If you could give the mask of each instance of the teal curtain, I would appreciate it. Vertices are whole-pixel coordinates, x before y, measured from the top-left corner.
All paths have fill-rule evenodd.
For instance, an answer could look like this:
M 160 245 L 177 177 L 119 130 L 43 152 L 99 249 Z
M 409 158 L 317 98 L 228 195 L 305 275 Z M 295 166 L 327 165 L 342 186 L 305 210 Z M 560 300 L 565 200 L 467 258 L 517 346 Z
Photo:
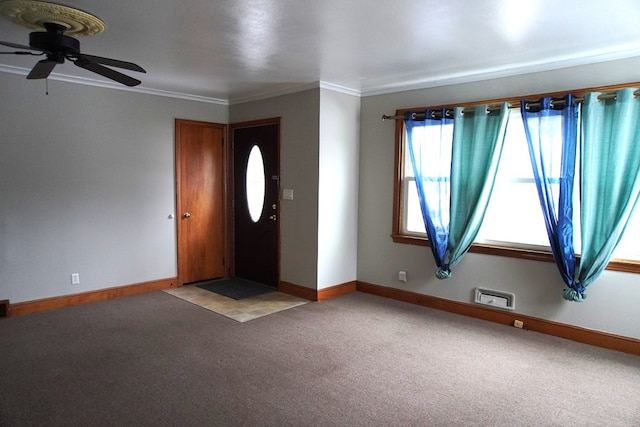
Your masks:
M 450 275 L 450 267 L 455 266 L 469 249 L 475 238 L 482 223 L 494 184 L 504 142 L 509 114 L 507 103 L 503 103 L 498 109 L 494 108 L 489 112 L 487 104 L 475 107 L 473 112 L 464 112 L 462 107 L 455 108 L 451 176 L 451 200 L 448 254 L 449 262 L 448 268 L 443 268 L 438 277 Z
M 582 245 L 581 256 L 578 268 L 578 279 L 585 288 L 604 270 L 616 246 L 619 241 L 638 202 L 640 191 L 640 98 L 636 97 L 632 88 L 617 91 L 615 99 L 597 99 L 602 93 L 590 93 L 586 95 L 583 105 L 582 119 L 581 172 L 581 239 Z M 565 299 L 579 301 L 585 297 L 584 291 L 566 290 Z

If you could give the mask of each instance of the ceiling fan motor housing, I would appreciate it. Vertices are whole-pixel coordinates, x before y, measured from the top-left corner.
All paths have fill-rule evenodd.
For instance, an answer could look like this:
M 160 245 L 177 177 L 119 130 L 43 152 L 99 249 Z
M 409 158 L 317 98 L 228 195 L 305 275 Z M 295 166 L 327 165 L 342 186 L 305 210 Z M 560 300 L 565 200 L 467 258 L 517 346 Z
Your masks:
M 64 35 L 65 27 L 55 24 L 45 24 L 47 31 L 45 32 L 31 32 L 29 36 L 29 45 L 34 48 L 39 49 L 58 58 L 58 62 L 64 61 L 64 57 L 68 55 L 76 55 L 80 53 L 80 43 L 76 38 Z

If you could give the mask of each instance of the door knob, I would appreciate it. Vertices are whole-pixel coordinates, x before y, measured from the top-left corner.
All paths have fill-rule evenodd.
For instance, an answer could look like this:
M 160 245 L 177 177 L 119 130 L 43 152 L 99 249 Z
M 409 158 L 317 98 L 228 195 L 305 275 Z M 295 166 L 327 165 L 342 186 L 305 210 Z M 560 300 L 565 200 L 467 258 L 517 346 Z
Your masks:
M 185 212 L 183 215 L 184 218 L 188 218 L 192 215 L 188 212 Z

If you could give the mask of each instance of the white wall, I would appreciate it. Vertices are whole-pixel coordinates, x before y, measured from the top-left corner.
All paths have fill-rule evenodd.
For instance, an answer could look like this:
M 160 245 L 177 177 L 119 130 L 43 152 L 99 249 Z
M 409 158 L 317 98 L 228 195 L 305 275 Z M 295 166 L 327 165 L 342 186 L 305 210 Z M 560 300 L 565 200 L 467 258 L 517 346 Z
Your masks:
M 334 286 L 357 280 L 357 230 L 359 159 L 360 98 L 344 94 L 322 88 L 320 107 L 319 179 L 318 228 L 318 289 Z
M 499 98 L 625 83 L 637 81 L 640 58 L 466 84 L 366 97 L 362 99 L 361 122 L 359 213 L 358 222 L 358 280 L 458 301 L 471 302 L 473 289 L 479 286 L 516 293 L 516 312 L 560 322 L 640 339 L 640 280 L 637 274 L 607 271 L 588 288 L 588 299 L 581 304 L 562 300 L 561 292 L 564 287 L 555 264 L 469 253 L 454 270 L 452 278 L 441 281 L 434 277 L 435 266 L 429 248 L 395 243 L 390 238 L 392 224 L 394 169 L 394 122 L 381 122 L 382 114 L 392 114 L 396 109 L 487 100 Z M 398 270 L 407 270 L 409 279 L 407 283 L 397 282 Z
M 233 105 L 229 109 L 230 123 L 234 123 L 276 117 L 281 117 L 281 130 L 280 164 L 281 188 L 294 189 L 294 200 L 281 200 L 280 213 L 280 232 L 281 236 L 280 261 L 280 280 L 316 290 L 318 269 L 318 167 L 320 100 L 320 89 L 313 89 L 297 93 L 256 101 Z
M 167 217 L 175 211 L 174 119 L 179 118 L 227 123 L 229 107 L 54 81 L 49 81 L 49 96 L 45 95 L 44 81 L 27 81 L 24 76 L 0 73 L 0 267 L 0 299 L 9 299 L 14 303 L 172 277 L 176 277 L 176 223 Z M 71 273 L 80 273 L 80 284 L 72 286 L 70 280 Z

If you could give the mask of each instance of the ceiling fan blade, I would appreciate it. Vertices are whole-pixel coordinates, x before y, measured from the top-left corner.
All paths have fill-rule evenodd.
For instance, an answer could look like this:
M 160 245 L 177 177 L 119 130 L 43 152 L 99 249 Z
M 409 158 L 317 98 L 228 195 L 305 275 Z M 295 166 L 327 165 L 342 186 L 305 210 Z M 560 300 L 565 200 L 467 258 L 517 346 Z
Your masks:
M 105 67 L 99 64 L 82 60 L 78 60 L 73 63 L 80 67 L 96 73 L 130 87 L 135 86 L 141 83 L 141 81 Z
M 146 73 L 146 70 L 134 63 L 108 58 L 91 55 L 84 54 L 80 54 L 79 57 L 80 60 L 87 60 L 90 62 L 98 64 L 126 69 L 139 72 Z
M 58 62 L 49 60 L 42 60 L 37 63 L 36 64 L 28 75 L 26 79 L 40 79 L 47 78 L 51 72 Z
M 44 52 L 44 50 L 14 43 L 2 41 L 0 41 L 0 45 L 2 45 L 13 48 L 23 50 L 34 50 Z
M 0 52 L 0 54 L 7 54 L 24 55 L 41 56 L 45 54 L 44 52 L 38 53 L 29 52 L 23 51 L 16 51 L 14 52 Z

